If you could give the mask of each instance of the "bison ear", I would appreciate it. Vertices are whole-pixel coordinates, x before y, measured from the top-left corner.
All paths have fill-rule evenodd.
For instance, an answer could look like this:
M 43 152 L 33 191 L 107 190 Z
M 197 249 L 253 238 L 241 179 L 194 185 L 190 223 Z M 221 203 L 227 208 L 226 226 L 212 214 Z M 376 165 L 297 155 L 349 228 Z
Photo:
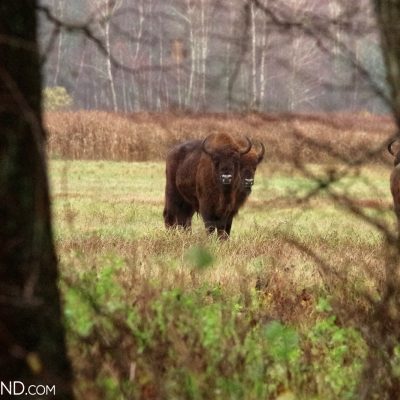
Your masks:
M 265 148 L 263 143 L 261 142 L 260 141 L 261 150 L 259 154 L 258 155 L 257 163 L 259 163 L 263 160 L 265 152 Z

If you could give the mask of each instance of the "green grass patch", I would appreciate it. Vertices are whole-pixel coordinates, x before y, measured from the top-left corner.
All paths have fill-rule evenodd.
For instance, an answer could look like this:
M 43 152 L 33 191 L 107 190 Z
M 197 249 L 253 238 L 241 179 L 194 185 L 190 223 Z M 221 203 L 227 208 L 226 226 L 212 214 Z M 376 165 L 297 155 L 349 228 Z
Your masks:
M 162 217 L 165 180 L 163 163 L 138 163 L 91 161 L 50 161 L 50 170 L 56 242 L 60 259 L 69 347 L 77 376 L 78 398 L 125 399 L 356 399 L 362 370 L 368 350 L 360 328 L 369 320 L 371 311 L 366 295 L 377 299 L 384 274 L 384 244 L 381 233 L 373 226 L 333 200 L 331 195 L 347 197 L 361 211 L 394 229 L 395 224 L 388 184 L 388 169 L 373 166 L 350 172 L 331 186 L 321 188 L 332 172 L 323 166 L 311 165 L 306 167 L 318 180 L 286 167 L 270 169 L 263 165 L 257 172 L 253 194 L 233 222 L 231 238 L 224 243 L 206 235 L 201 218 L 194 216 L 192 232 L 166 231 Z M 393 365 L 398 368 L 398 353 L 393 356 Z M 334 166 L 339 173 L 344 167 Z

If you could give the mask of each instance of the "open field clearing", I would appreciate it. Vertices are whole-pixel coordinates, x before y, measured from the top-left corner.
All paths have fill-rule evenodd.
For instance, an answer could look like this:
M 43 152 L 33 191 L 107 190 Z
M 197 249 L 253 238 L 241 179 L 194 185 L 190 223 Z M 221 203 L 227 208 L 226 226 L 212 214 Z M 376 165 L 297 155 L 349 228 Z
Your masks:
M 262 163 L 256 175 L 256 184 L 248 202 L 234 221 L 230 240 L 221 243 L 214 237 L 206 237 L 201 219 L 195 216 L 192 233 L 165 230 L 162 217 L 165 178 L 163 162 L 53 161 L 50 166 L 56 241 L 61 264 L 70 347 L 78 382 L 78 392 L 82 398 L 195 399 L 284 399 L 336 399 L 355 398 L 366 349 L 361 329 L 371 319 L 367 296 L 377 299 L 384 272 L 384 247 L 381 233 L 334 202 L 328 192 L 317 189 L 317 181 L 294 169 L 290 164 Z M 388 184 L 389 168 L 379 165 L 370 165 L 350 172 L 330 188 L 332 193 L 349 197 L 371 217 L 378 217 L 393 230 L 395 221 Z M 304 169 L 324 181 L 330 170 L 343 171 L 346 166 L 307 164 Z
M 115 238 L 135 240 L 157 235 L 164 231 L 162 215 L 165 188 L 164 163 L 158 162 L 143 163 L 71 161 L 53 161 L 51 165 L 53 196 L 55 200 L 56 228 L 56 235 L 64 240 L 68 238 L 87 238 L 95 235 L 107 239 Z M 308 201 L 305 200 L 308 194 L 318 187 L 317 183 L 289 166 L 268 165 L 264 162 L 257 172 L 256 183 L 249 201 L 234 221 L 233 240 L 239 240 L 255 233 L 279 232 L 297 234 L 303 236 L 305 240 L 323 239 L 335 234 L 339 241 L 356 240 L 360 243 L 379 240 L 366 225 L 353 218 L 333 204 L 328 195 L 322 191 Z M 364 168 L 361 172 L 350 174 L 332 187 L 336 193 L 345 193 L 355 199 L 358 205 L 370 208 L 371 213 L 382 213 L 391 206 L 391 196 L 388 186 L 389 168 L 376 166 Z M 203 233 L 203 225 L 199 217 L 194 216 L 194 235 Z M 322 178 L 326 175 L 323 167 L 308 165 L 308 170 Z M 392 219 L 391 210 L 388 214 L 388 220 Z

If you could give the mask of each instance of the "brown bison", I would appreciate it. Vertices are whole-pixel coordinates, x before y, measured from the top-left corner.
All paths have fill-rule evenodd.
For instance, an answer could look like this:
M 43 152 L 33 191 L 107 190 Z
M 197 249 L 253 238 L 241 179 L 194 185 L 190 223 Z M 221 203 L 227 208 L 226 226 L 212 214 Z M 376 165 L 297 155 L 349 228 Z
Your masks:
M 394 168 L 391 174 L 390 179 L 390 186 L 393 199 L 394 209 L 397 217 L 398 225 L 398 231 L 400 236 L 400 149 L 395 152 L 392 147 L 395 142 L 400 139 L 396 139 L 390 143 L 389 142 L 388 149 L 389 153 L 394 156 Z
M 249 153 L 252 148 L 252 142 L 247 138 L 247 144 L 244 148 L 239 144 L 228 134 L 221 133 L 209 136 L 202 141 L 194 140 L 178 145 L 169 152 L 166 162 L 166 181 L 164 217 L 165 225 L 169 227 L 178 226 L 186 228 L 190 228 L 193 215 L 196 211 L 202 216 L 207 230 L 210 234 L 216 229 L 219 237 L 229 237 L 233 216 L 238 212 L 238 193 L 244 190 L 240 175 L 241 161 L 245 155 Z
M 263 144 L 264 143 L 260 143 L 260 153 L 254 147 L 247 153 L 241 157 L 240 162 L 240 168 L 241 186 L 238 192 L 237 203 L 237 207 L 238 209 L 244 204 L 251 192 L 254 184 L 254 178 L 256 170 L 259 164 L 263 159 L 265 152 L 265 148 Z

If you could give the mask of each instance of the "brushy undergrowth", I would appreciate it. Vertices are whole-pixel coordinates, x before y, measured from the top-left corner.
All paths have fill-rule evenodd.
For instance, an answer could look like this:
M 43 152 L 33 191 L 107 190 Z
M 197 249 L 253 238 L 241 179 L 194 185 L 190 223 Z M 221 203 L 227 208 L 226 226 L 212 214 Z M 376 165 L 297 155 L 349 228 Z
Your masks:
M 311 199 L 303 200 L 317 183 L 287 165 L 262 165 L 257 173 L 254 190 L 249 201 L 234 221 L 231 240 L 221 243 L 214 237 L 206 237 L 200 218 L 194 217 L 193 232 L 165 231 L 162 219 L 164 176 L 162 163 L 52 161 L 50 166 L 56 239 L 60 260 L 69 348 L 75 371 L 77 398 L 88 399 L 332 399 L 356 399 L 363 369 L 369 351 L 368 330 L 372 309 L 367 297 L 379 299 L 384 273 L 384 248 L 381 234 L 372 227 L 333 202 L 328 193 L 323 190 Z M 394 229 L 394 216 L 391 210 L 386 168 L 376 165 L 356 170 L 335 184 L 331 190 L 351 196 L 370 216 L 378 216 Z M 332 166 L 308 165 L 308 169 L 322 178 L 328 174 Z M 393 374 L 400 370 L 400 351 L 396 350 L 391 359 Z
M 359 332 L 350 327 L 339 325 L 326 299 L 321 298 L 316 305 L 313 316 L 305 328 L 295 327 L 270 318 L 267 297 L 254 290 L 249 292 L 246 299 L 241 293 L 234 295 L 227 294 L 223 287 L 203 284 L 193 289 L 180 288 L 161 290 L 156 282 L 141 282 L 134 295 L 120 285 L 116 276 L 126 265 L 116 258 L 105 260 L 99 271 L 84 271 L 79 276 L 67 281 L 68 285 L 64 288 L 66 301 L 65 310 L 71 350 L 79 380 L 77 392 L 82 398 L 171 399 L 311 399 L 351 399 L 355 397 L 366 352 L 366 346 Z
M 333 161 L 332 154 L 338 154 L 346 160 L 353 160 L 364 155 L 373 148 L 378 148 L 396 128 L 390 117 L 373 115 L 368 113 L 350 114 L 310 114 L 306 115 L 240 114 L 212 114 L 200 115 L 164 113 L 151 114 L 147 113 L 123 114 L 95 111 L 78 111 L 76 112 L 47 112 L 44 119 L 49 133 L 49 153 L 51 157 L 67 159 L 90 159 L 94 160 L 139 161 L 164 160 L 168 149 L 173 145 L 193 138 L 203 138 L 211 133 L 226 132 L 240 136 L 247 135 L 256 140 L 262 141 L 266 147 L 266 159 L 277 162 L 295 160 L 307 163 L 312 162 L 324 163 Z M 383 150 L 367 160 L 377 162 L 389 159 Z

